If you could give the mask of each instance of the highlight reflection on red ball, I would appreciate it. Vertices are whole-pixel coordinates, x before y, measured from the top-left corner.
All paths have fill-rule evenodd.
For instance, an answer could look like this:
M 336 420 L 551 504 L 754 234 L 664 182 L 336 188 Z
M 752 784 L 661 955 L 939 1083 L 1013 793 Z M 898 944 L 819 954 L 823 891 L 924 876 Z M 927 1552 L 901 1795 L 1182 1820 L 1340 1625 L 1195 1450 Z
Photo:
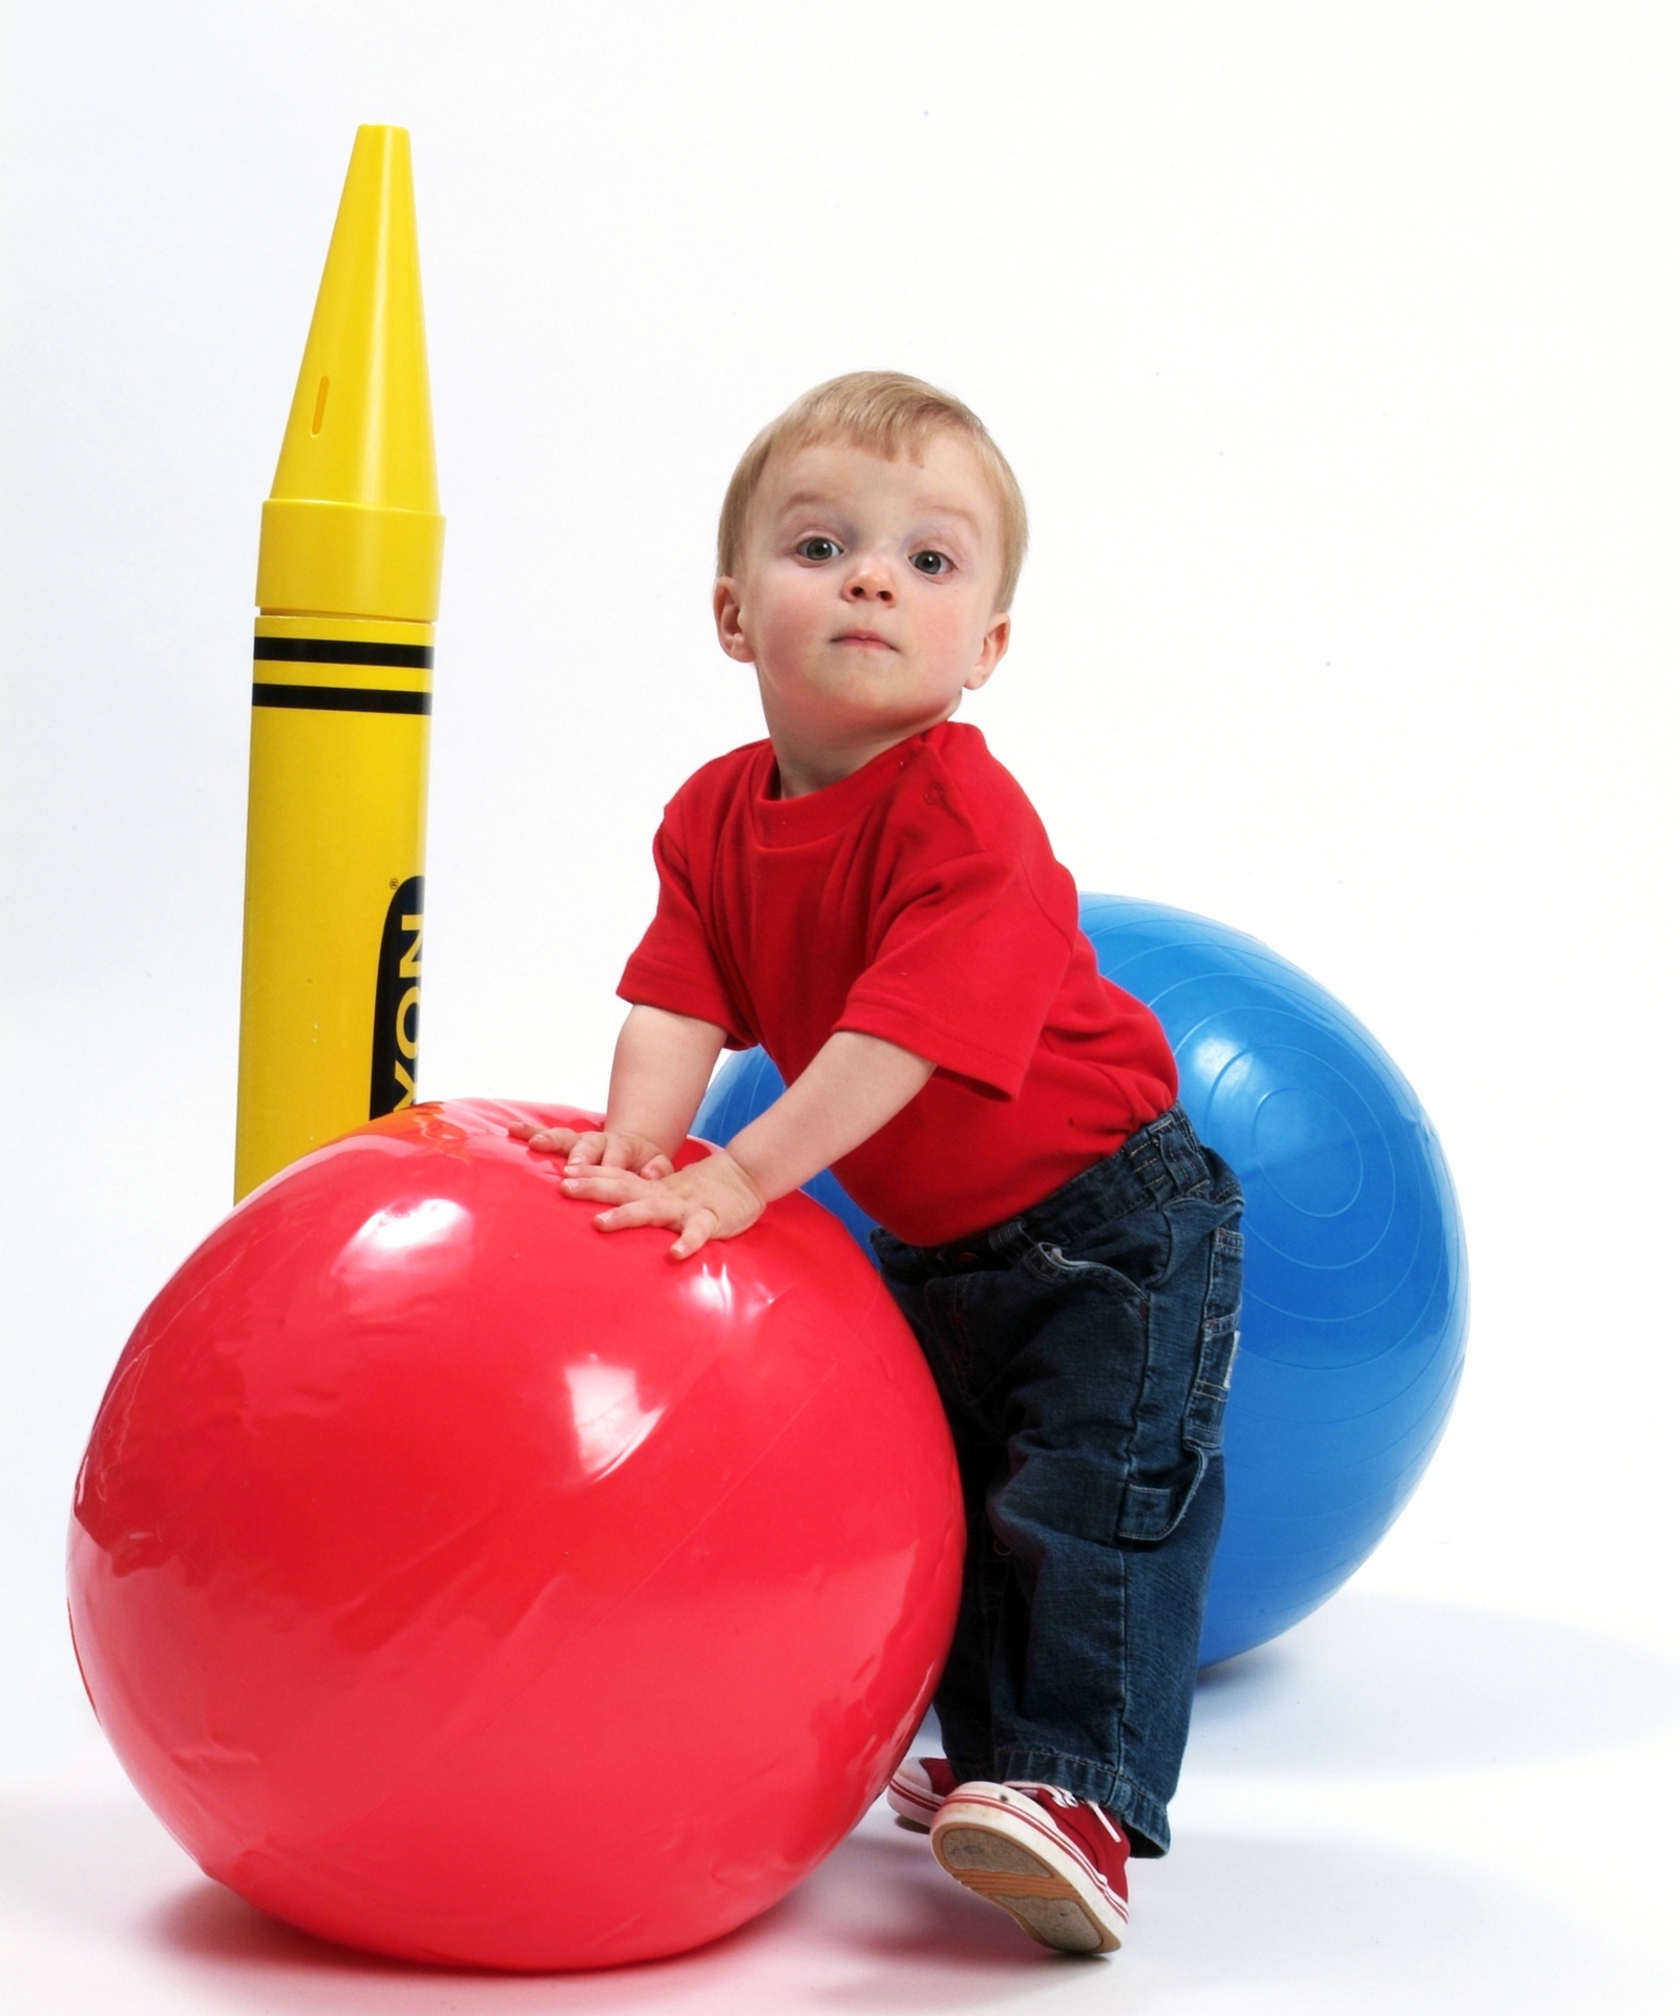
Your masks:
M 141 1319 L 106 1393 L 78 1482 L 69 1561 L 73 1628 L 89 1696 L 141 1794 L 205 1870 L 266 1910 L 320 1935 L 410 1958 L 511 1968 L 594 1967 L 681 1950 L 727 1931 L 780 1898 L 826 1854 L 877 1794 L 924 1712 L 954 1619 L 962 1540 L 954 1460 L 930 1378 L 896 1310 L 840 1225 L 803 1197 L 784 1199 L 750 1233 L 676 1265 L 664 1229 L 600 1235 L 588 1208 L 560 1196 L 556 1163 L 507 1138 L 506 1123 L 598 1124 L 566 1110 L 462 1102 L 409 1109 L 315 1152 L 252 1195 L 190 1257 Z

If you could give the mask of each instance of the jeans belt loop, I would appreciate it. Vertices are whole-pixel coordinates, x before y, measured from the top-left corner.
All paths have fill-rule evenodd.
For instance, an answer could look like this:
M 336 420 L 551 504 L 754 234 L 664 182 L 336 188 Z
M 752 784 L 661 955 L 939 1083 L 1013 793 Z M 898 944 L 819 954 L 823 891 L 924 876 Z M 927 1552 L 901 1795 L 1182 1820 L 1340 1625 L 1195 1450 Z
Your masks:
M 1163 1201 L 1163 1194 L 1171 1188 L 1160 1139 L 1152 1130 L 1144 1130 L 1134 1137 L 1129 1146 L 1127 1159 L 1135 1178 L 1151 1202 L 1158 1206 Z

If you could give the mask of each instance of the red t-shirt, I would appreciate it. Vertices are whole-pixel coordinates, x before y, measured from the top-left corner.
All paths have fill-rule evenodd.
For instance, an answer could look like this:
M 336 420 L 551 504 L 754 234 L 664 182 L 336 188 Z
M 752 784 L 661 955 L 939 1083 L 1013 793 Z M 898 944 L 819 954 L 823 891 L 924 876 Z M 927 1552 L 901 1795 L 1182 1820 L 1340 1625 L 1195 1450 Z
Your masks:
M 775 798 L 775 753 L 767 740 L 734 751 L 699 770 L 668 804 L 654 847 L 661 885 L 656 917 L 624 970 L 622 998 L 721 1025 L 733 1049 L 760 1043 L 791 1083 L 837 1029 L 873 1034 L 934 1061 L 935 1075 L 904 1109 L 836 1166 L 835 1174 L 861 1207 L 910 1244 L 941 1244 L 1013 1216 L 1078 1174 L 1172 1104 L 1178 1084 L 1173 1056 L 1153 1013 L 1099 975 L 1092 946 L 1079 929 L 1076 892 L 1027 797 L 973 727 L 948 722 L 892 748 L 843 781 L 789 801 Z

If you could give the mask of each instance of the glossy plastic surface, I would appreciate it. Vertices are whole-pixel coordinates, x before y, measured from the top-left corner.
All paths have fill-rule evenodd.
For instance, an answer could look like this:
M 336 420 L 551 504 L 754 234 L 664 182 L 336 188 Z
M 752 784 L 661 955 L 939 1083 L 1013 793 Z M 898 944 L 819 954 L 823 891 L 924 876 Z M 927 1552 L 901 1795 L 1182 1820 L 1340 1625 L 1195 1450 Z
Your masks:
M 424 961 L 424 890 L 430 721 L 424 712 L 264 704 L 252 707 L 234 1196 L 242 1197 L 292 1161 L 412 1095 L 417 1076 Z M 268 690 L 318 685 L 422 697 L 431 691 L 430 669 L 333 662 L 406 644 L 431 644 L 429 627 L 339 618 L 261 616 L 257 645 L 308 650 L 307 659 L 259 659 L 255 670 Z M 370 1102 L 370 1054 L 383 1081 L 381 1104 Z
M 253 1194 L 190 1257 L 142 1318 L 111 1380 L 78 1482 L 70 1545 L 71 1618 L 85 1680 L 102 1724 L 139 1791 L 203 1868 L 267 1911 L 323 1936 L 405 1957 L 513 1969 L 591 1968 L 681 1950 L 721 1934 L 775 1902 L 834 1845 L 878 1793 L 925 1711 L 954 1618 L 962 1540 L 954 1461 L 931 1380 L 888 1296 L 837 1224 L 803 1197 L 784 1200 L 748 1235 L 676 1265 L 666 1232 L 597 1233 L 588 1208 L 560 1196 L 556 1163 L 506 1138 L 508 1118 L 560 1119 L 560 1110 L 463 1102 L 407 1109 L 311 1154 Z
M 1414 1092 L 1369 1032 L 1314 980 L 1252 938 L 1196 915 L 1133 899 L 1085 895 L 1080 914 L 1104 973 L 1159 1015 L 1180 1065 L 1182 1102 L 1201 1136 L 1236 1167 L 1245 1188 L 1245 1288 L 1239 1351 L 1226 1421 L 1227 1509 L 1205 1617 L 1200 1659 L 1210 1665 L 1273 1638 L 1324 1602 L 1372 1551 L 1415 1487 L 1444 1429 L 1461 1373 L 1468 1316 L 1468 1278 L 1461 1220 L 1442 1150 Z M 727 1063 L 695 1122 L 698 1134 L 723 1142 L 779 1095 L 782 1082 L 760 1051 Z M 865 1244 L 869 1222 L 827 1172 L 810 1186 Z
M 394 126 L 361 126 L 356 136 L 260 537 L 249 785 L 234 1196 L 241 1197 L 301 1155 L 414 1094 L 420 999 L 432 647 L 443 551 L 408 133 Z
M 268 613 L 323 613 L 431 623 L 437 616 L 444 528 L 439 507 L 409 137 L 400 126 L 361 126 L 356 135 L 269 500 L 263 512 L 256 601 Z

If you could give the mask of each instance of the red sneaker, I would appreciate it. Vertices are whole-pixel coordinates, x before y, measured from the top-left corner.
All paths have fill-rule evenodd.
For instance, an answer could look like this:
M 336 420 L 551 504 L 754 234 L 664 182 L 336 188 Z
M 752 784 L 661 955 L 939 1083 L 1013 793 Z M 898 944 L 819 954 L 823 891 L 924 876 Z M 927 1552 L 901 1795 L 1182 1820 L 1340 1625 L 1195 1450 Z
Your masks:
M 933 1852 L 943 1867 L 967 1888 L 1005 1908 L 1037 1941 L 1070 1954 L 1109 1952 L 1119 1947 L 1128 1916 L 1126 1862 L 1130 1848 L 1124 1832 L 1097 1806 L 1049 1784 L 972 1782 L 961 1784 L 944 1800 L 931 1827 Z
M 954 1773 L 944 1756 L 904 1759 L 892 1775 L 887 1792 L 887 1803 L 904 1825 L 924 1832 L 929 1830 L 944 1801 L 958 1787 Z

